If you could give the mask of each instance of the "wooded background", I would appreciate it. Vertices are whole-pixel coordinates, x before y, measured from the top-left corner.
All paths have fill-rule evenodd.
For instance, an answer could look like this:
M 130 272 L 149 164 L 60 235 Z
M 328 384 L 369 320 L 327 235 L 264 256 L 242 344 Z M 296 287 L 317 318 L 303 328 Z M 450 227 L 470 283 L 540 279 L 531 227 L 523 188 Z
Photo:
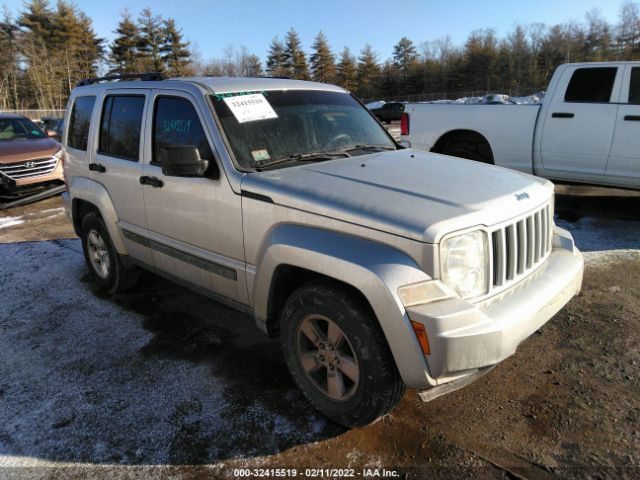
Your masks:
M 227 46 L 222 58 L 203 60 L 184 38 L 184 34 L 172 18 L 163 18 L 147 7 L 135 17 L 126 10 L 114 31 L 116 36 L 110 44 L 94 32 L 91 19 L 72 2 L 61 0 L 52 5 L 48 0 L 27 0 L 15 18 L 4 6 L 0 29 L 0 109 L 63 109 L 71 90 L 78 80 L 107 73 L 163 72 L 167 76 L 203 75 L 220 76 L 285 76 L 297 79 L 308 79 L 342 85 L 364 99 L 435 99 L 487 93 L 530 94 L 544 90 L 555 68 L 561 63 L 585 61 L 640 60 L 640 2 L 628 1 L 621 5 L 618 21 L 614 24 L 605 21 L 596 10 L 585 13 L 583 22 L 570 22 L 548 26 L 541 23 L 518 25 L 504 37 L 499 37 L 493 29 L 479 29 L 470 33 L 464 45 L 454 45 L 449 37 L 417 43 L 403 36 L 394 47 L 392 57 L 383 61 L 369 44 L 354 53 L 346 46 L 337 54 L 323 32 L 318 33 L 309 51 L 305 51 L 296 31 L 292 28 L 280 39 L 277 35 L 268 47 L 266 61 L 243 47 Z

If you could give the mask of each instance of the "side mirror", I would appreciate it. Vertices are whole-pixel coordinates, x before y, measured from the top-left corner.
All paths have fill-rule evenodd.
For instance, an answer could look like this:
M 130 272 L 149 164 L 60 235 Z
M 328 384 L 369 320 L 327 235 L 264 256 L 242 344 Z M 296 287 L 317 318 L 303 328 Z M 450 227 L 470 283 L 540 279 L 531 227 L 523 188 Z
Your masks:
M 51 138 L 57 136 L 57 131 L 52 129 L 47 129 L 46 131 L 46 135 Z
M 207 176 L 215 179 L 219 179 L 219 172 L 216 164 L 212 162 L 212 171 L 208 171 L 210 162 L 200 158 L 199 150 L 193 145 L 167 145 L 160 148 L 159 155 L 159 161 L 161 165 L 163 175 L 168 176 L 190 177 L 199 176 Z

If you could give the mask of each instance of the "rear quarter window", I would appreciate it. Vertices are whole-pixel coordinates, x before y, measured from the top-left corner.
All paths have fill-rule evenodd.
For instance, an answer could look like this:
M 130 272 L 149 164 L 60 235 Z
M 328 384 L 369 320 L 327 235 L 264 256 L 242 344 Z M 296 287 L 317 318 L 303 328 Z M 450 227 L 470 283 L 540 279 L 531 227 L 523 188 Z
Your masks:
M 67 146 L 76 149 L 86 151 L 87 149 L 91 118 L 96 97 L 94 96 L 83 96 L 75 98 L 69 120 L 69 125 L 67 142 Z
M 617 67 L 610 67 L 596 68 L 592 67 L 578 69 L 574 71 L 565 94 L 565 101 L 569 102 L 592 103 L 606 103 L 610 101 L 612 91 L 617 71 Z

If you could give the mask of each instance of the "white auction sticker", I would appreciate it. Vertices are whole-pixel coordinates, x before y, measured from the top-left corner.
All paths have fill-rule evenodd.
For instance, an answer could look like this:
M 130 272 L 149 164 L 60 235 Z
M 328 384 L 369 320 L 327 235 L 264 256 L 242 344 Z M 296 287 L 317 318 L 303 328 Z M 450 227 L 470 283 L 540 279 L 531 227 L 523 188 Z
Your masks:
M 224 100 L 239 123 L 278 118 L 276 113 L 261 92 L 256 94 L 242 95 L 229 97 L 225 97 Z

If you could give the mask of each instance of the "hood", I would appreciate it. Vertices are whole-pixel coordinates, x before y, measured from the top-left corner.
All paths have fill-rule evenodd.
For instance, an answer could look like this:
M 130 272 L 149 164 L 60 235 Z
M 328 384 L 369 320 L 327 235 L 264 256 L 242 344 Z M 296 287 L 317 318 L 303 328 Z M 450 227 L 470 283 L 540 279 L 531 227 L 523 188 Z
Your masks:
M 515 171 L 458 158 L 409 149 L 404 149 L 244 175 L 242 189 L 271 197 L 275 203 L 360 225 L 424 242 L 437 243 L 444 234 L 465 228 L 483 225 L 490 226 L 525 213 L 540 206 L 549 200 L 553 193 L 553 185 L 549 181 Z
M 61 147 L 59 143 L 48 138 L 40 138 L 36 139 L 28 139 L 20 140 L 0 141 L 0 163 L 4 164 L 37 159 L 49 157 L 59 151 Z

